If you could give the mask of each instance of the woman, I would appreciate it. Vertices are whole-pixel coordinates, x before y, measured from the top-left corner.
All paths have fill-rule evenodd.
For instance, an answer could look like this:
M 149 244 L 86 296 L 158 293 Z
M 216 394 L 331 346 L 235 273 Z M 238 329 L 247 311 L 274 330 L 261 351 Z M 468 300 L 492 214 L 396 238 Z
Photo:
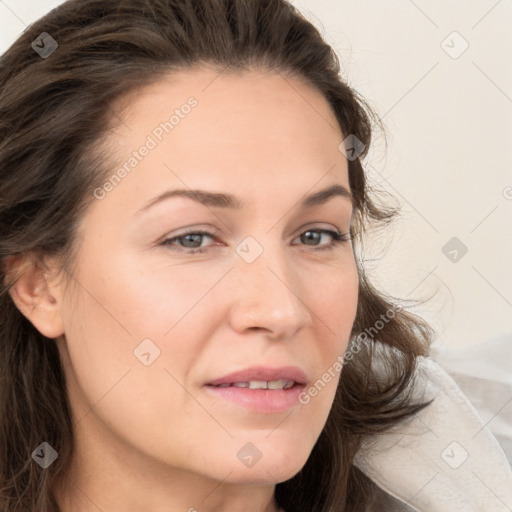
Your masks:
M 426 323 L 371 286 L 359 256 L 365 229 L 390 221 L 397 212 L 379 203 L 367 184 L 361 161 L 369 149 L 375 117 L 362 98 L 340 79 L 337 57 L 315 28 L 284 0 L 70 0 L 28 28 L 3 56 L 0 71 L 0 253 L 4 288 L 1 296 L 0 507 L 3 511 L 214 511 L 364 511 L 382 494 L 354 461 L 364 441 L 412 417 L 432 402 L 411 397 L 418 359 L 427 355 L 433 332 Z

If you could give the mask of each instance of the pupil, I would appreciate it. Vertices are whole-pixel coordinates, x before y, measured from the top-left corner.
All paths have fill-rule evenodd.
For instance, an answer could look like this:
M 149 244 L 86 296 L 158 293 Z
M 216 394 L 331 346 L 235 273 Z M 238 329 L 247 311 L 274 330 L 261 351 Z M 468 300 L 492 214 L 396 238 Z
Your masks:
M 200 243 L 200 239 L 202 235 L 196 234 L 189 234 L 184 236 L 184 240 L 187 241 L 194 241 L 190 239 L 196 237 L 196 242 L 198 241 L 197 239 L 199 239 L 199 244 L 193 245 L 192 246 L 184 244 L 187 246 L 185 247 L 197 247 L 201 245 Z
M 309 231 L 308 231 L 303 234 L 303 235 L 306 239 L 307 240 L 314 240 L 318 241 L 318 237 L 321 235 L 319 232 Z

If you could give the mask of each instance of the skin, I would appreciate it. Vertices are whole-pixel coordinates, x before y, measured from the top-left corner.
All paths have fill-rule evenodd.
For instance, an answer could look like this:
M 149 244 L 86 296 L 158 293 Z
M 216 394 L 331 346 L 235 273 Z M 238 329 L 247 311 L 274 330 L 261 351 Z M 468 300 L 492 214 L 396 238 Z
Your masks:
M 337 183 L 349 189 L 348 162 L 338 148 L 344 137 L 326 100 L 307 84 L 268 70 L 254 69 L 241 73 L 221 73 L 208 68 L 195 68 L 164 79 L 133 94 L 118 126 L 107 137 L 112 174 L 142 145 L 154 128 L 193 95 L 199 103 L 124 180 L 88 209 L 80 224 L 81 243 L 73 278 L 74 288 L 58 277 L 58 263 L 47 258 L 48 274 L 34 268 L 25 272 L 10 292 L 18 307 L 42 333 L 56 341 L 63 363 L 72 410 L 76 443 L 72 465 L 54 490 L 62 512 L 208 511 L 249 512 L 277 510 L 273 498 L 275 484 L 291 478 L 303 467 L 328 417 L 339 374 L 306 405 L 298 403 L 286 412 L 260 413 L 207 394 L 204 383 L 252 365 L 277 366 L 297 365 L 305 371 L 310 386 L 345 352 L 355 317 L 358 297 L 358 278 L 351 240 L 334 245 L 328 233 L 310 242 L 303 234 L 314 227 L 348 233 L 352 214 L 351 201 L 338 195 L 313 208 L 300 209 L 295 205 L 303 197 Z M 239 210 L 207 207 L 188 198 L 176 197 L 161 202 L 139 215 L 134 214 L 151 199 L 168 189 L 189 188 L 234 194 L 246 204 Z M 206 229 L 216 236 L 198 238 L 205 253 L 190 254 L 183 238 L 170 245 L 158 245 L 190 228 Z M 250 265 L 235 252 L 236 246 L 249 235 L 263 247 L 263 253 Z M 160 355 L 147 367 L 134 356 L 134 350 L 147 337 L 160 349 Z M 262 453 L 261 459 L 249 469 L 237 457 L 238 451 L 249 441 Z M 314 250 L 331 245 L 331 250 Z

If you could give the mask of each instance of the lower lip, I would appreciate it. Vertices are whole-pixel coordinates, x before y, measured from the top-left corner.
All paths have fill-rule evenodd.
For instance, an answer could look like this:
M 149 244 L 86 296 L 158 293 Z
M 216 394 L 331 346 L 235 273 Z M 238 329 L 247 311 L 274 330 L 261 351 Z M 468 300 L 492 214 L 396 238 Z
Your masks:
M 241 388 L 232 386 L 228 387 L 219 387 L 206 385 L 208 392 L 216 396 L 233 402 L 243 406 L 251 410 L 263 413 L 277 413 L 286 411 L 295 406 L 300 404 L 298 398 L 305 386 L 303 385 L 295 385 L 289 389 L 276 389 L 278 390 Z

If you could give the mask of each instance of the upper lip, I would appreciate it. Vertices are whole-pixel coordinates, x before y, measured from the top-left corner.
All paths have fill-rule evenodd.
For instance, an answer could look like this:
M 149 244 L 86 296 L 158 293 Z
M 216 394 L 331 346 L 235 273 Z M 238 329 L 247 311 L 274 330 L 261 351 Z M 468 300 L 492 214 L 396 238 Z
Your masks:
M 304 371 L 295 366 L 290 366 L 274 368 L 259 366 L 254 366 L 224 376 L 208 382 L 207 384 L 217 386 L 217 385 L 234 383 L 238 382 L 261 381 L 292 380 L 299 384 L 304 385 L 306 382 L 306 375 Z

